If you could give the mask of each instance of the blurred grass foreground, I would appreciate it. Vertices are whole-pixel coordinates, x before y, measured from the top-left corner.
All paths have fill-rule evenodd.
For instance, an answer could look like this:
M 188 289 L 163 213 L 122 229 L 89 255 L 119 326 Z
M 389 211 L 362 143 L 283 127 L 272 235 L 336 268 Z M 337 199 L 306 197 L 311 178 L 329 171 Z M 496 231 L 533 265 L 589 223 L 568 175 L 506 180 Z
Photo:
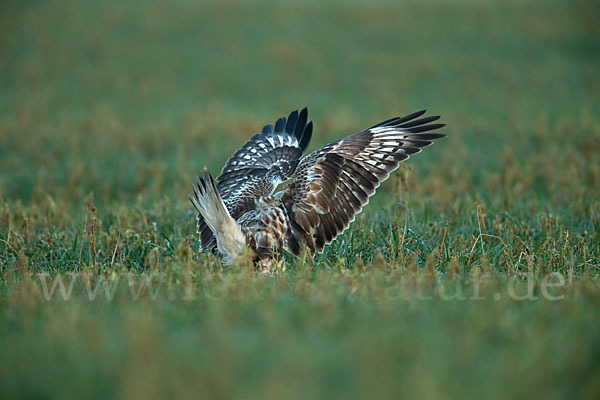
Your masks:
M 245 399 L 452 398 L 600 398 L 600 28 L 600 7 L 596 1 L 523 0 L 365 1 L 288 2 L 280 1 L 8 1 L 1 3 L 0 22 L 0 398 L 241 398 Z M 216 175 L 229 155 L 263 125 L 306 105 L 316 126 L 310 150 L 388 118 L 426 108 L 442 117 L 448 137 L 410 160 L 384 184 L 350 229 L 314 258 L 286 259 L 286 271 L 266 277 L 245 266 L 224 267 L 217 258 L 198 252 L 194 214 L 185 196 L 204 164 Z

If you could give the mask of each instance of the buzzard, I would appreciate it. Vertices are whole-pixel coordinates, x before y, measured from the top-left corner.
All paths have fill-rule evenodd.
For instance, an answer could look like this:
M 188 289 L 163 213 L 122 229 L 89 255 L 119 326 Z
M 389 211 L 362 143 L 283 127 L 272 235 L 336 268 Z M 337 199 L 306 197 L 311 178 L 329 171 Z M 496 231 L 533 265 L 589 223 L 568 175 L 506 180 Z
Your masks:
M 197 223 L 201 250 L 210 250 L 223 256 L 226 263 L 234 263 L 242 250 L 250 248 L 259 267 L 274 258 L 280 258 L 284 250 L 296 255 L 306 250 L 312 254 L 323 251 L 324 246 L 345 230 L 367 203 L 377 188 L 401 162 L 445 135 L 434 131 L 446 125 L 432 122 L 439 120 L 439 116 L 423 117 L 425 110 L 384 121 L 352 135 L 321 147 L 303 158 L 312 136 L 313 123 L 308 121 L 308 112 L 305 108 L 278 119 L 274 124 L 267 125 L 250 139 L 228 160 L 215 182 L 206 167 L 194 186 L 194 193 L 188 197 L 198 212 Z M 289 181 L 285 188 L 275 193 L 278 184 Z

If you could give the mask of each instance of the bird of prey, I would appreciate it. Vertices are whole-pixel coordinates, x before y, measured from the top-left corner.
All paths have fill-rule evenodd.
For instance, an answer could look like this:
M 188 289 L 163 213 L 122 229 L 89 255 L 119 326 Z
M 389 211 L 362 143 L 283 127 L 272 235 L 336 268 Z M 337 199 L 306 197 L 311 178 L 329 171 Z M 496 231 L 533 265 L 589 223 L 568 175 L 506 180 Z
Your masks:
M 244 249 L 251 248 L 256 266 L 268 265 L 268 260 L 281 259 L 284 250 L 296 255 L 306 250 L 311 254 L 322 252 L 324 246 L 345 230 L 367 203 L 379 185 L 398 167 L 399 163 L 445 135 L 434 131 L 446 125 L 432 122 L 439 120 L 439 116 L 423 117 L 425 110 L 386 120 L 345 138 L 328 144 L 302 158 L 312 137 L 313 123 L 308 121 L 308 112 L 305 108 L 278 119 L 274 124 L 267 125 L 250 139 L 228 160 L 215 182 L 206 167 L 194 186 L 194 193 L 188 197 L 198 212 L 197 223 L 201 250 L 210 250 L 223 256 L 226 264 L 233 264 Z M 285 188 L 275 193 L 279 183 L 290 181 Z

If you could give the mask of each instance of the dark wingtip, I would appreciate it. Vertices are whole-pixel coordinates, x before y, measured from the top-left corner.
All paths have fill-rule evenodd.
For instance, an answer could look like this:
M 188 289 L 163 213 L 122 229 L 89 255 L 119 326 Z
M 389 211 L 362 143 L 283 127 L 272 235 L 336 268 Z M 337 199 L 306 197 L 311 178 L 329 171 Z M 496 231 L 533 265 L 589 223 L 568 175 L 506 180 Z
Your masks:
M 299 142 L 299 145 L 302 150 L 303 154 L 307 149 L 312 137 L 313 126 L 313 122 L 311 120 L 306 126 L 302 135 L 302 137 Z
M 287 120 L 287 124 L 285 130 L 287 133 L 292 134 L 294 131 L 296 127 L 298 119 L 298 110 L 293 110 L 289 115 Z
M 306 124 L 306 122 L 308 119 L 308 111 L 306 107 L 304 107 L 300 112 L 297 125 L 296 127 L 296 131 L 300 130 L 303 131 Z
M 425 114 L 428 111 L 425 109 L 418 111 L 402 117 L 397 118 L 393 125 L 397 125 L 403 123 L 413 120 Z
M 415 136 L 419 139 L 428 140 L 434 140 L 442 138 L 447 137 L 447 135 L 442 133 L 438 133 L 437 132 L 433 133 L 425 133 L 417 135 Z
M 439 129 L 445 126 L 445 124 L 437 123 L 439 124 L 434 124 L 418 125 L 413 127 L 405 128 L 401 128 L 411 133 L 417 133 L 426 132 L 434 130 Z
M 275 133 L 283 133 L 286 125 L 286 119 L 285 117 L 281 117 L 276 121 L 274 129 Z
M 424 125 L 429 123 L 435 121 L 439 120 L 440 116 L 430 116 L 428 117 L 422 118 L 414 120 L 412 120 L 408 122 L 400 124 L 394 124 L 394 126 L 396 126 L 400 128 L 410 128 L 416 126 Z
M 274 132 L 274 127 L 272 123 L 271 124 L 265 125 L 262 130 L 262 134 L 270 134 Z
M 369 129 L 386 126 L 396 126 L 403 123 L 410 121 L 421 116 L 426 113 L 426 110 L 421 110 L 408 115 L 401 117 L 394 117 L 376 124 L 368 128 Z
M 301 142 L 306 128 L 308 116 L 308 112 L 306 107 L 302 109 L 299 115 L 295 128 L 293 132 L 288 132 L 289 134 L 293 134 L 297 139 L 299 143 Z

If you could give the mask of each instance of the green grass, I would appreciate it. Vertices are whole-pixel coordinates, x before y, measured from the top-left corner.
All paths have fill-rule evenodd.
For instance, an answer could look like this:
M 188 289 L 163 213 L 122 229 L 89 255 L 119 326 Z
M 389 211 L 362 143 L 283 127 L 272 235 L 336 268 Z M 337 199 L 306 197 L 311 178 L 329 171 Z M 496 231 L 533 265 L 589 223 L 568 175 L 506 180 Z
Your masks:
M 239 2 L 88 1 L 4 2 L 0 16 L 0 398 L 9 398 L 345 398 L 431 398 L 598 397 L 600 370 L 600 110 L 600 9 L 594 1 L 567 1 Z M 316 126 L 310 150 L 390 117 L 424 108 L 442 116 L 447 137 L 405 163 L 381 188 L 351 228 L 315 258 L 286 258 L 286 271 L 270 278 L 244 266 L 225 267 L 210 255 L 198 254 L 194 214 L 186 196 L 204 164 L 216 175 L 229 155 L 264 124 L 306 105 Z M 63 300 L 58 285 L 52 297 L 43 291 L 60 282 L 74 285 L 68 301 Z

